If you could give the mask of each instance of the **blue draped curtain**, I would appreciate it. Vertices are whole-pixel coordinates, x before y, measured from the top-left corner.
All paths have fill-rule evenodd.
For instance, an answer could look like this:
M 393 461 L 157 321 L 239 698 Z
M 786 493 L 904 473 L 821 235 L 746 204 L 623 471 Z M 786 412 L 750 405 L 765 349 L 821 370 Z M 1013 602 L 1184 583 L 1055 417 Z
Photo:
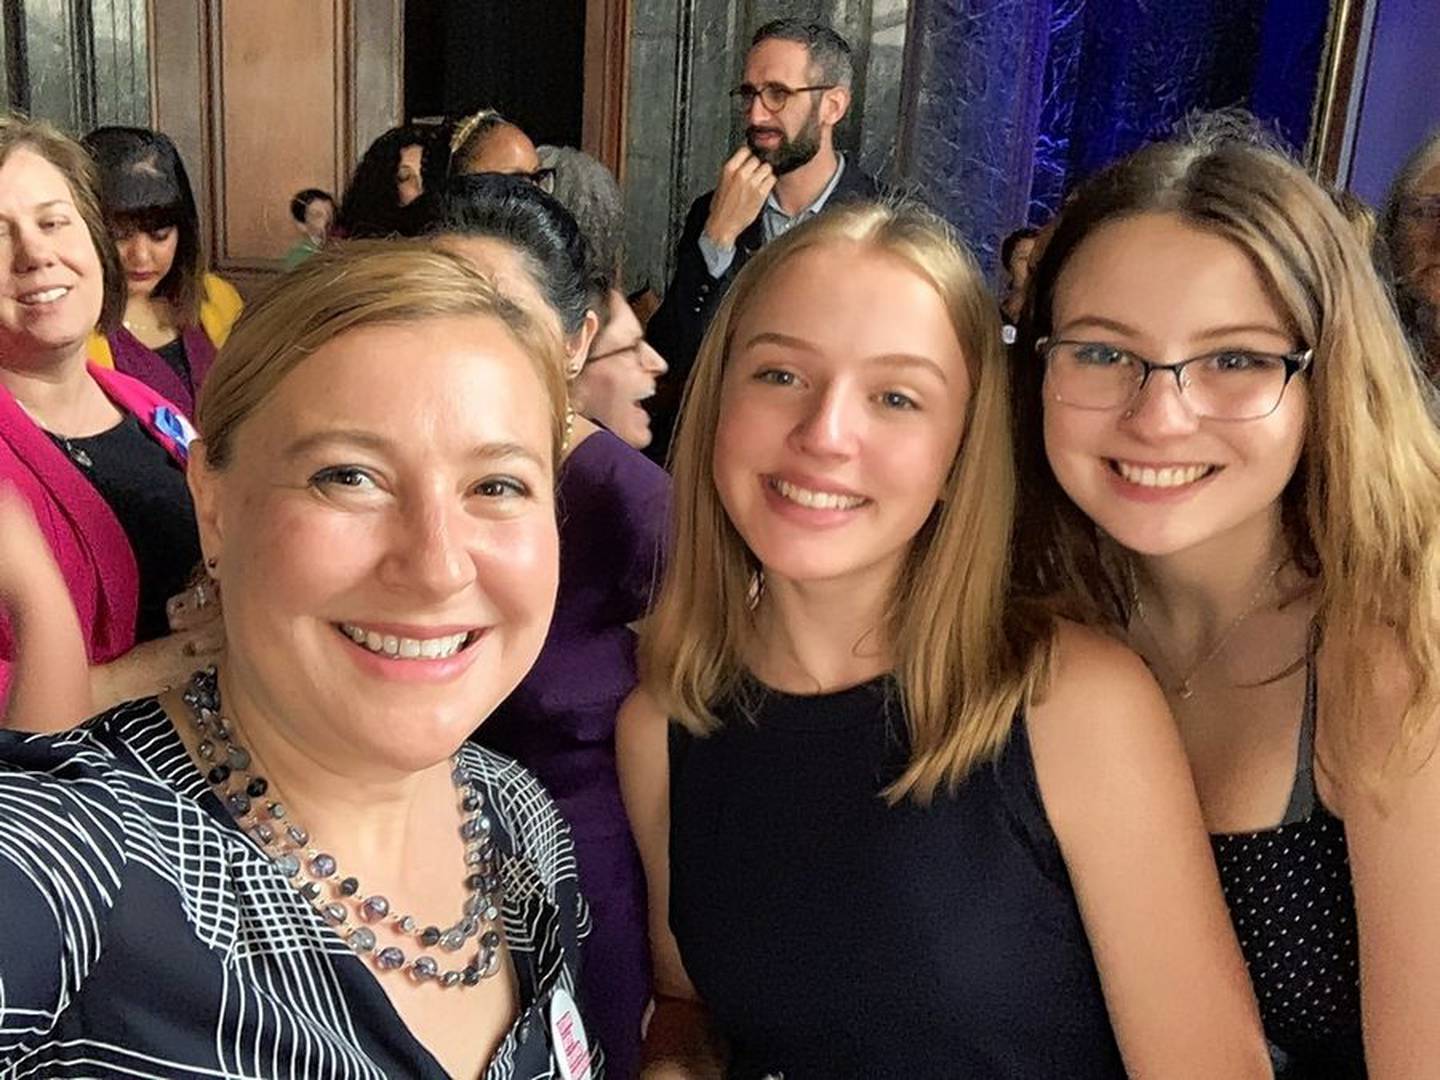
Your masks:
M 1329 14 L 1327 0 L 912 0 L 900 158 L 903 175 L 959 227 L 990 270 L 1000 238 L 1020 224 L 1045 222 L 1078 180 L 1168 131 L 1190 111 L 1238 105 L 1249 108 L 1300 152 L 1308 135 Z

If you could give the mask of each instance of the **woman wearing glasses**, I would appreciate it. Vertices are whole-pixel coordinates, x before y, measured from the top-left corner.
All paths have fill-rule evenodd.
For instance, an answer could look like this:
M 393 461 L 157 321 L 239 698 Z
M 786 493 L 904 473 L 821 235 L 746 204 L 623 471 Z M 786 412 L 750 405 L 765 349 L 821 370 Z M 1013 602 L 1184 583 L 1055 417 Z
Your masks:
M 540 778 L 574 831 L 581 884 L 593 916 L 594 930 L 586 945 L 586 995 L 594 1004 L 586 1020 L 605 1049 L 609 1077 L 632 1080 L 638 1069 L 641 1024 L 649 994 L 643 870 L 626 819 L 615 768 L 614 731 L 618 709 L 636 683 L 635 636 L 630 627 L 646 613 L 663 552 L 670 483 L 665 472 L 613 434 L 567 408 L 563 464 L 557 470 L 556 498 L 561 554 L 559 588 L 546 642 L 530 671 L 476 734 L 476 741 L 520 761 Z M 574 383 L 596 339 L 597 313 L 609 288 L 608 268 L 595 265 L 576 221 L 558 202 L 521 178 L 486 175 L 452 178 L 427 209 L 436 244 L 469 260 L 507 296 L 553 330 L 562 343 L 574 406 Z
M 483 109 L 457 122 L 450 138 L 450 175 L 496 174 L 517 176 L 527 180 L 549 193 L 554 191 L 554 169 L 542 167 L 536 147 L 523 130 L 494 110 Z
M 1440 657 L 1440 444 L 1405 337 L 1368 257 L 1328 196 L 1282 155 L 1248 143 L 1201 141 L 1153 146 L 1096 177 L 1066 209 L 1036 271 L 1023 338 L 1039 357 L 1017 368 L 1024 505 L 1020 577 L 1072 615 L 1115 628 L 1160 678 L 1185 742 L 1220 872 L 1281 1076 L 1365 1077 L 1433 1075 L 1440 1042 L 1433 1020 L 1440 1003 L 1440 763 L 1434 751 Z

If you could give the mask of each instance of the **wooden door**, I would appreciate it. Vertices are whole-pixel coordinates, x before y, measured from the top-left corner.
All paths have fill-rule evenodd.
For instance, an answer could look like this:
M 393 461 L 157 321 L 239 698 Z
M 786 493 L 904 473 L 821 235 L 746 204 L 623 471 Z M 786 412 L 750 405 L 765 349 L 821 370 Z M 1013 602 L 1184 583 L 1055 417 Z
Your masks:
M 253 294 L 281 269 L 284 253 L 299 239 L 288 209 L 291 196 L 304 187 L 318 187 L 340 195 L 356 160 L 372 139 L 401 118 L 401 0 L 150 0 L 155 126 L 175 139 L 190 169 L 215 270 L 245 292 Z

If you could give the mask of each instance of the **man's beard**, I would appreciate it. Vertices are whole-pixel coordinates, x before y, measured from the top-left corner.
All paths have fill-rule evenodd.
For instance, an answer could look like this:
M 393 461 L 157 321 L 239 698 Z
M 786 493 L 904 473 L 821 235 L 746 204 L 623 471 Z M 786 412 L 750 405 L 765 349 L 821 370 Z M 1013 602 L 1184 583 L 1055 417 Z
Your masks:
M 820 128 L 818 120 L 818 108 L 812 107 L 811 112 L 800 132 L 792 139 L 779 127 L 749 127 L 746 133 L 747 144 L 756 157 L 768 164 L 777 176 L 785 175 L 809 163 L 818 153 L 820 146 Z M 778 143 L 772 147 L 761 147 L 756 145 L 754 136 L 761 131 L 777 133 L 780 138 Z

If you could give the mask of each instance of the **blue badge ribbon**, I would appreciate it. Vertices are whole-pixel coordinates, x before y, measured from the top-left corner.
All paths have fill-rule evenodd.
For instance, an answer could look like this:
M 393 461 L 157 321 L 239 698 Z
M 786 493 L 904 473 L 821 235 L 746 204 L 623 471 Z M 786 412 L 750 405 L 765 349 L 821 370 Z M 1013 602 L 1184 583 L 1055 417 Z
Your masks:
M 188 447 L 198 434 L 185 417 L 170 406 L 157 406 L 153 415 L 153 422 L 156 430 L 174 442 L 182 459 L 188 459 Z

